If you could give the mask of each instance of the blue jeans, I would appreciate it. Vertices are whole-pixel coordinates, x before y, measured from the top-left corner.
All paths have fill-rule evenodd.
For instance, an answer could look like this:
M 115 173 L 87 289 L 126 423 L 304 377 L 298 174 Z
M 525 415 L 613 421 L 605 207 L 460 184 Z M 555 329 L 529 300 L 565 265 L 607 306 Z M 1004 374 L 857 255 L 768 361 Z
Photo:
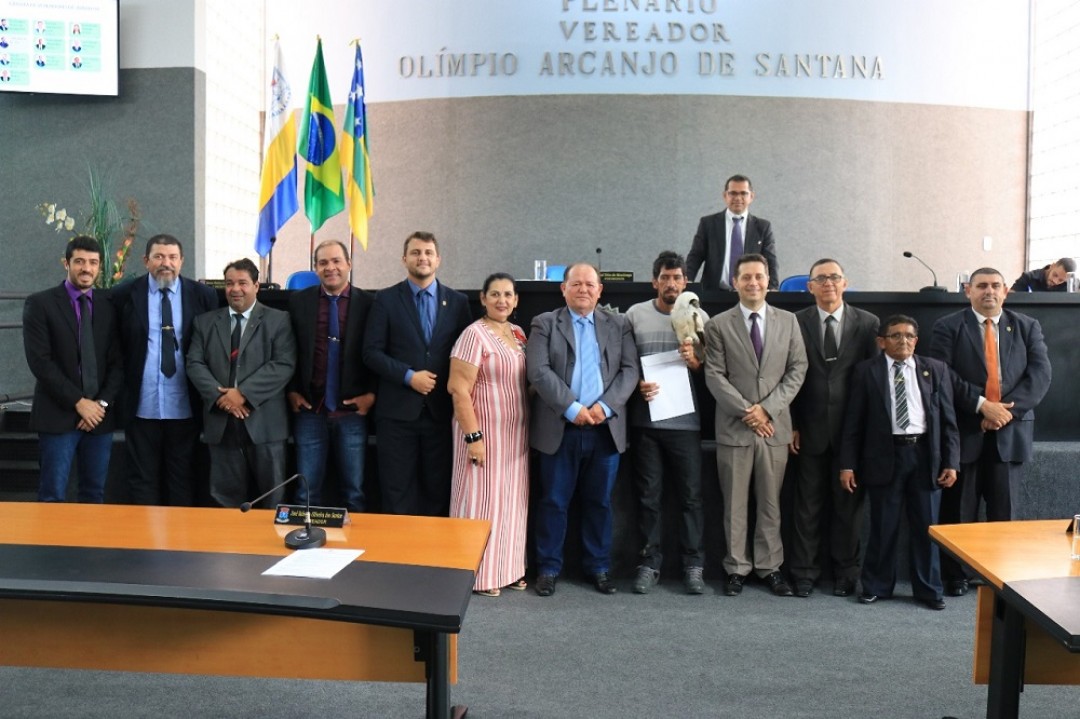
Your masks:
M 311 493 L 310 502 L 314 505 L 322 505 L 322 490 L 329 453 L 333 453 L 339 479 L 339 492 L 341 501 L 350 511 L 359 512 L 364 511 L 363 481 L 368 431 L 366 416 L 353 413 L 333 417 L 307 410 L 303 410 L 295 416 L 294 437 L 296 452 L 297 471 L 306 478 Z M 301 482 L 297 487 L 296 502 L 302 504 L 308 500 Z
M 536 548 L 538 573 L 558 575 L 562 568 L 564 543 L 567 525 L 567 511 L 576 489 L 580 488 L 581 506 L 582 559 L 585 572 L 591 575 L 609 571 L 612 537 L 612 513 L 610 500 L 619 464 L 619 456 L 608 427 L 582 428 L 567 424 L 560 448 L 552 455 L 540 453 L 540 475 L 541 495 L 536 507 Z
M 77 429 L 63 433 L 39 433 L 40 459 L 40 482 L 38 500 L 42 502 L 65 502 L 72 464 L 77 456 L 78 501 L 84 503 L 103 503 L 105 482 L 107 478 L 113 438 L 113 433 L 91 434 Z

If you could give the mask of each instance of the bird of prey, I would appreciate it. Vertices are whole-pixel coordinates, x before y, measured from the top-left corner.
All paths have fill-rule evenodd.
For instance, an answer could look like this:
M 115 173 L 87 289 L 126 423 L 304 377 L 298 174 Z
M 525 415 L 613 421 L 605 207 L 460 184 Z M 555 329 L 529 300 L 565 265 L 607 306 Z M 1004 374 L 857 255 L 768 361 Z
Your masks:
M 700 305 L 699 297 L 694 292 L 684 292 L 676 299 L 671 316 L 672 326 L 680 344 L 689 339 L 698 344 L 703 343 L 704 322 L 697 311 Z

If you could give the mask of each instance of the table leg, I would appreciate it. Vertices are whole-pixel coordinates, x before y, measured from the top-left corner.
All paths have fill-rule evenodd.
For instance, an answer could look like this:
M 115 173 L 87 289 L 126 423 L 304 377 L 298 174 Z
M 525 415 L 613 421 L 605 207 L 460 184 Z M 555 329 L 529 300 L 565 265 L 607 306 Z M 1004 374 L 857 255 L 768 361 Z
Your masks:
M 999 593 L 995 592 L 987 705 L 987 719 L 1017 719 L 1019 710 L 1019 699 L 1023 676 L 1024 642 L 1024 619 L 1022 614 L 1004 601 Z

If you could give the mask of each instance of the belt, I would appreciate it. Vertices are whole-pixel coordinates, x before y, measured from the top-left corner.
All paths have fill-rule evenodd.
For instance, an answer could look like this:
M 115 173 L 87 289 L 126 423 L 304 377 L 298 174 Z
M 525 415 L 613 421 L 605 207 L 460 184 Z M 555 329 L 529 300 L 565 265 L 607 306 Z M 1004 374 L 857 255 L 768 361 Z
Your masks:
M 922 434 L 901 434 L 899 435 L 893 435 L 893 441 L 894 445 L 900 446 L 913 445 L 918 443 L 926 435 Z

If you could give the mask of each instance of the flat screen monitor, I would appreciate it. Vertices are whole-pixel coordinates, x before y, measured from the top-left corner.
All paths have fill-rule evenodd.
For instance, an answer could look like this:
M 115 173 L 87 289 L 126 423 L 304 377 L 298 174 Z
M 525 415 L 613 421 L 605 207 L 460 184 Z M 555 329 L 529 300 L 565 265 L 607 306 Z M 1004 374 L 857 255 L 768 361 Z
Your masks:
M 0 92 L 118 96 L 119 66 L 119 0 L 0 0 Z

